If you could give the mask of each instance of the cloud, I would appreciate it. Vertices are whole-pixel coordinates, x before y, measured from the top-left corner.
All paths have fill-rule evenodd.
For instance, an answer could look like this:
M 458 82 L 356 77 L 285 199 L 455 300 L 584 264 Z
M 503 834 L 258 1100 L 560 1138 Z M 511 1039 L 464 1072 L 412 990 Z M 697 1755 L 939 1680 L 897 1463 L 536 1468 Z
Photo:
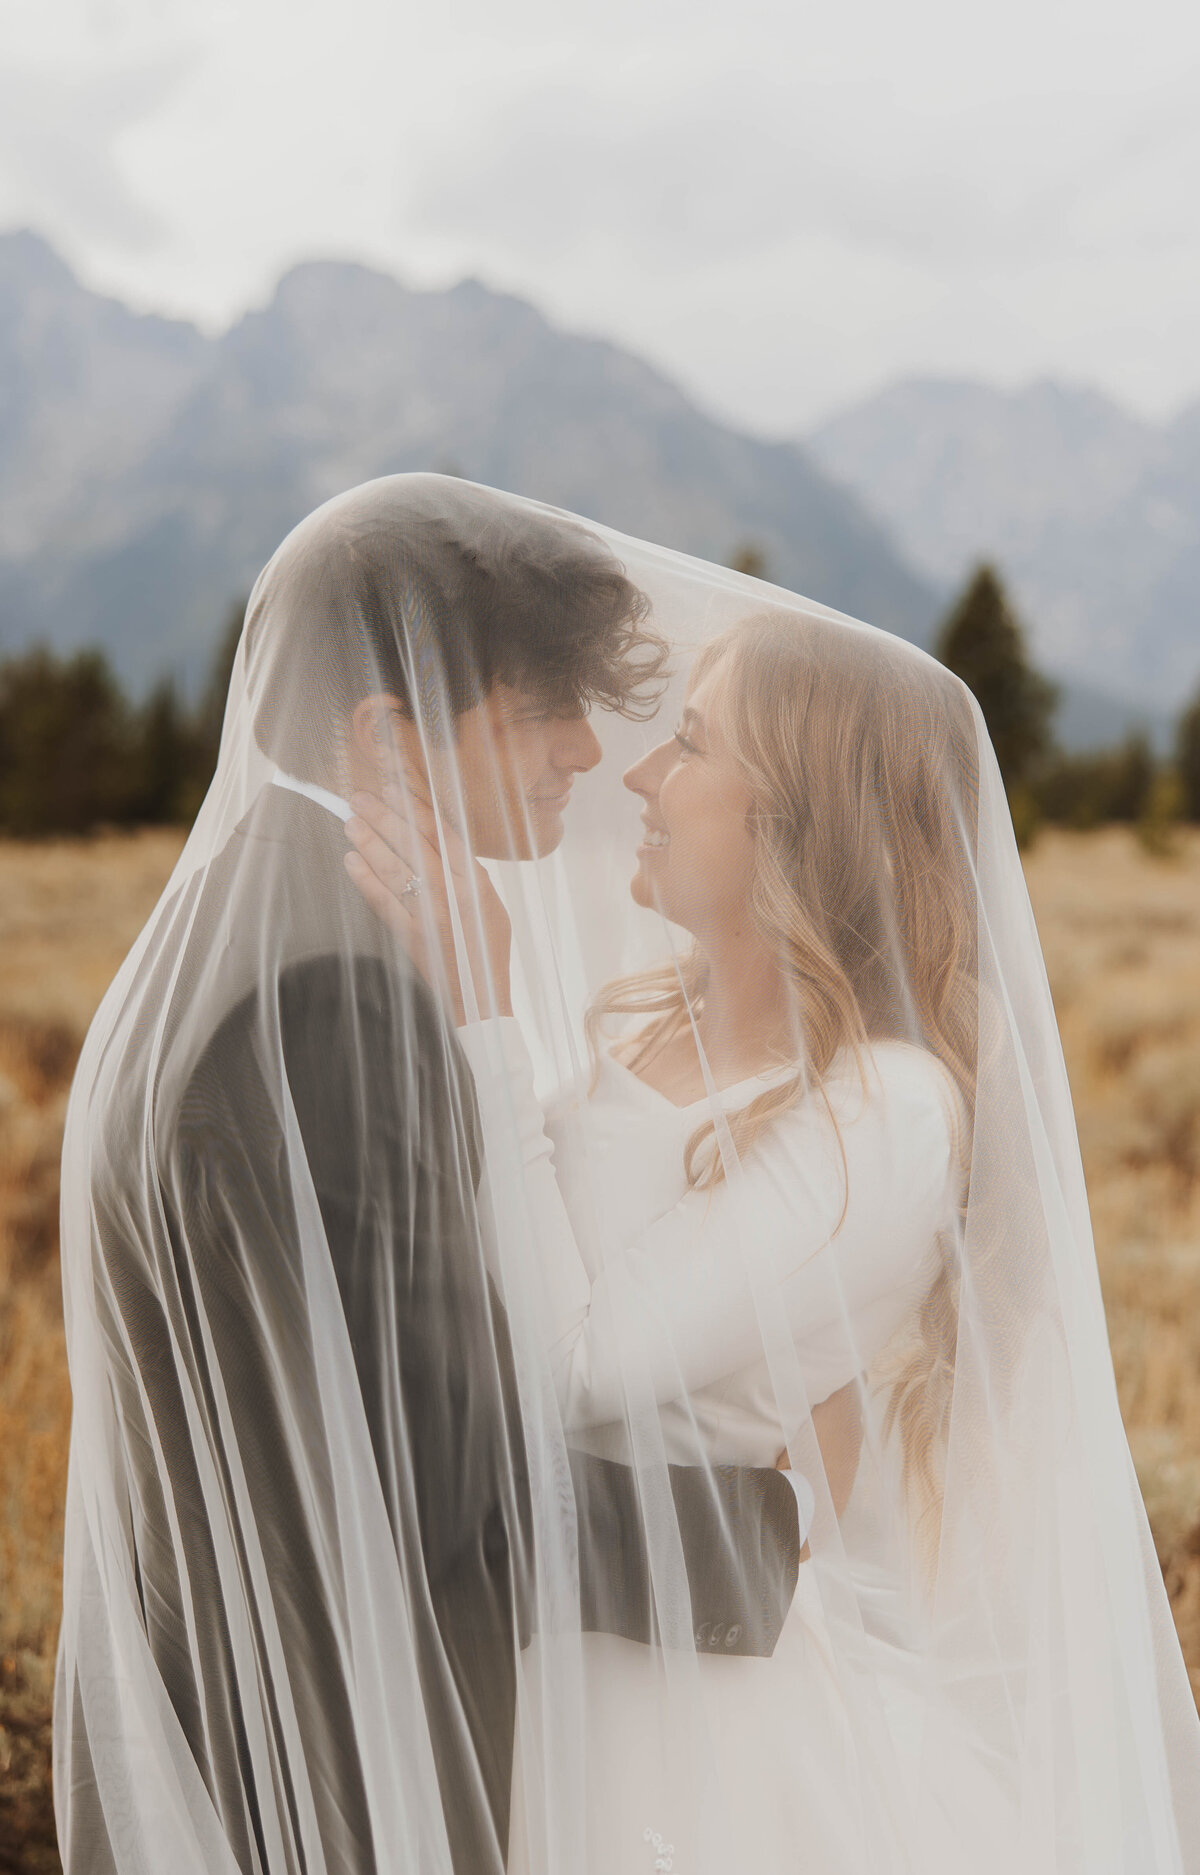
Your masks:
M 123 177 L 118 148 L 123 133 L 163 108 L 194 63 L 192 55 L 177 49 L 122 69 L 0 67 L 0 212 L 8 221 L 25 220 L 66 238 L 79 237 L 133 252 L 154 248 L 168 236 L 165 224 Z
M 506 96 L 427 154 L 409 187 L 409 224 L 533 261 L 567 263 L 601 234 L 619 242 L 643 267 L 701 270 L 815 237 L 948 277 L 1054 263 L 1073 250 L 1111 240 L 1118 226 L 1151 206 L 1159 222 L 1182 227 L 1181 144 L 1196 152 L 1192 121 L 1154 110 L 1114 112 L 1104 99 L 1076 101 L 1069 110 L 1057 95 L 913 112 L 887 84 L 820 86 L 733 73 L 688 92 L 655 85 L 548 83 Z
M 565 324 L 610 335 L 657 361 L 737 420 L 782 430 L 901 371 L 942 369 L 1012 382 L 1034 371 L 1085 374 L 1158 409 L 1195 389 L 1200 247 L 1189 190 L 1200 153 L 1195 97 L 1200 15 L 1179 1 L 1114 0 L 1017 0 L 990 12 L 949 0 L 817 8 L 784 0 L 577 0 L 468 0 L 416 10 L 382 0 L 127 0 L 45 0 L 18 13 L 5 45 L 23 69 L 0 71 L 0 219 L 38 224 L 105 290 L 221 324 L 268 291 L 273 274 L 296 259 L 334 251 L 391 267 L 414 284 L 441 285 L 470 272 L 528 296 Z

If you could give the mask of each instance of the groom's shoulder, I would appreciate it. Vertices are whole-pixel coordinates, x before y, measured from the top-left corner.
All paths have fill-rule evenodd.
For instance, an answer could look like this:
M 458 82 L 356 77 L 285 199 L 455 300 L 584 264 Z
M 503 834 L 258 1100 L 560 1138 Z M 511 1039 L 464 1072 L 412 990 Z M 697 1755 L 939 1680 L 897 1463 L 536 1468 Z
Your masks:
M 278 787 L 267 787 L 204 870 L 194 917 L 190 917 L 184 943 L 183 981 L 200 988 L 214 1009 L 243 1001 L 271 988 L 283 975 L 322 960 L 308 975 L 314 987 L 323 983 L 343 991 L 350 985 L 367 1000 L 385 1002 L 389 979 L 402 985 L 409 968 L 389 935 L 352 886 L 343 865 L 348 846 L 339 821 L 322 806 Z
M 176 997 L 187 1005 L 186 1031 L 195 1039 L 180 1062 L 179 1092 L 199 1077 L 211 1096 L 236 1105 L 248 1081 L 254 1085 L 277 1070 L 280 1051 L 291 1072 L 345 1097 L 357 1076 L 376 1089 L 401 1087 L 440 1076 L 459 1087 L 468 1069 L 442 1005 L 399 947 L 354 890 L 344 869 L 345 837 L 337 820 L 319 805 L 278 788 L 267 789 L 209 865 L 185 942 L 185 958 L 176 978 Z
M 310 1160 L 341 1177 L 366 1154 L 371 1163 L 398 1141 L 419 1139 L 421 1154 L 429 1156 L 436 1138 L 438 1161 L 454 1159 L 475 1174 L 481 1149 L 474 1083 L 455 1034 L 428 988 L 415 972 L 373 956 L 316 954 L 291 961 L 277 973 L 257 983 L 224 1016 L 194 1060 L 180 1094 L 171 1131 L 179 1150 L 212 1152 L 214 1140 L 228 1141 L 237 1159 L 280 1151 L 293 1113 Z
M 269 994 L 278 1011 L 280 1031 L 286 1042 L 305 1033 L 327 1044 L 332 1058 L 381 1058 L 392 1071 L 413 1063 L 425 1068 L 440 1060 L 453 1065 L 456 1075 L 466 1063 L 453 1029 L 428 985 L 401 953 L 393 957 L 349 949 L 302 956 L 285 964 Z
M 279 1047 L 287 1064 L 302 1055 L 330 1081 L 340 1081 L 356 1066 L 378 1078 L 429 1071 L 441 1063 L 459 1079 L 467 1066 L 453 1029 L 429 987 L 402 955 L 391 957 L 350 947 L 318 949 L 265 963 L 215 1025 L 204 1057 L 230 1060 L 248 1054 L 266 1068 Z

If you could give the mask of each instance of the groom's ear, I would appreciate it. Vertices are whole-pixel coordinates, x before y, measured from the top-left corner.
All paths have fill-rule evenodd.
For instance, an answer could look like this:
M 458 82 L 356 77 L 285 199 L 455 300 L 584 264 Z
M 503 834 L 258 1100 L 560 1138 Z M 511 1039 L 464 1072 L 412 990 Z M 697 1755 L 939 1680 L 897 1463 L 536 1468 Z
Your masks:
M 379 784 L 394 777 L 401 763 L 414 764 L 420 771 L 425 768 L 416 723 L 404 710 L 398 697 L 391 693 L 377 693 L 362 699 L 353 711 L 351 719 L 351 739 L 356 765 L 362 774 L 376 776 Z

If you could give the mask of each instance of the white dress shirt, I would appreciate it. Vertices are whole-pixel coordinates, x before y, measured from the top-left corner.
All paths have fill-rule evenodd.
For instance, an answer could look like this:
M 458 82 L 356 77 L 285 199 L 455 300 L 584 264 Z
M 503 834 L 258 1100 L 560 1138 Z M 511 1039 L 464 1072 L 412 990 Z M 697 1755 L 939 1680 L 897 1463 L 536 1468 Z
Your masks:
M 353 811 L 348 803 L 335 793 L 317 784 L 294 777 L 276 767 L 271 778 L 272 784 L 309 798 L 326 809 L 344 823 L 350 819 Z

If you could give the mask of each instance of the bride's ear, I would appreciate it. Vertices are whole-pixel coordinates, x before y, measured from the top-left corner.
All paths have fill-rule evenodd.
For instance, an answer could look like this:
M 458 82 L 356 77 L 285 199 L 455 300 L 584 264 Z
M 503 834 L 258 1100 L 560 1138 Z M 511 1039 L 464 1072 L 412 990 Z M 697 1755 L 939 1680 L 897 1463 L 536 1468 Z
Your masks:
M 404 710 L 398 697 L 390 693 L 377 693 L 363 699 L 354 709 L 351 719 L 351 738 L 357 765 L 363 772 L 376 774 L 379 784 L 394 778 L 401 767 L 406 765 L 423 774 L 425 767 L 417 725 Z

